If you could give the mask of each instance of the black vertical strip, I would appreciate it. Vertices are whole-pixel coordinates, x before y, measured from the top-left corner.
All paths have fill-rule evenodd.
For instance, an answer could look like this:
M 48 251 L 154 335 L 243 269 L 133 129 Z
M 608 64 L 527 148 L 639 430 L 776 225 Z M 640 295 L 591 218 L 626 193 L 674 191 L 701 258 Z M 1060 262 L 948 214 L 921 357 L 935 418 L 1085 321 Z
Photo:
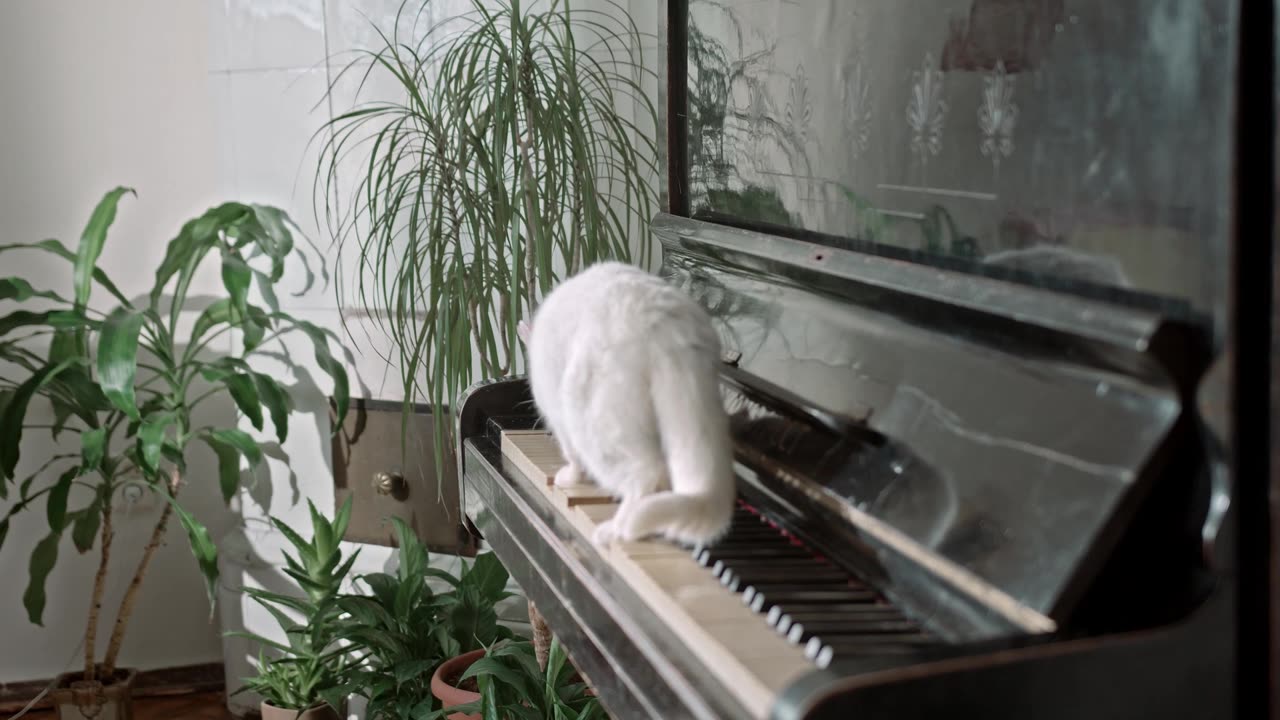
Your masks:
M 1235 204 L 1232 244 L 1230 338 L 1233 347 L 1234 381 L 1232 392 L 1234 429 L 1235 503 L 1238 525 L 1237 712 L 1239 717 L 1275 717 L 1272 702 L 1274 668 L 1270 663 L 1275 636 L 1271 621 L 1271 577 L 1273 562 L 1270 505 L 1270 423 L 1275 421 L 1270 412 L 1271 333 L 1275 179 L 1275 37 L 1274 0 L 1243 0 L 1240 4 L 1240 27 L 1236 93 Z
M 669 213 L 686 217 L 690 215 L 688 152 L 688 29 L 689 13 L 687 0 L 668 0 L 667 31 L 667 95 L 666 117 L 667 121 L 667 177 Z

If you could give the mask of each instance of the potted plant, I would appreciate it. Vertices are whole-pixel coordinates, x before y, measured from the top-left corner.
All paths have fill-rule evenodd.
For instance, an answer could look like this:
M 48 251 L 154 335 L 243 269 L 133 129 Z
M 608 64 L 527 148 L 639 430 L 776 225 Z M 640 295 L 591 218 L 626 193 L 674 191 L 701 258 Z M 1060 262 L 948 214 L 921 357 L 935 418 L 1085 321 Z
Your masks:
M 216 461 L 222 496 L 229 501 L 239 485 L 241 460 L 254 467 L 262 460 L 262 448 L 243 430 L 197 425 L 192 412 L 214 398 L 229 398 L 256 428 L 269 416 L 279 439 L 285 438 L 290 400 L 285 388 L 271 376 L 253 371 L 245 361 L 278 334 L 298 329 L 310 338 L 320 368 L 333 378 L 340 415 L 347 410 L 347 379 L 341 364 L 330 355 L 327 332 L 280 311 L 273 292 L 295 247 L 288 217 L 275 208 L 237 203 L 222 204 L 185 224 L 169 244 L 148 296 L 132 300 L 124 296 L 97 264 L 122 196 L 133 191 L 116 187 L 97 204 L 74 252 L 55 240 L 0 246 L 0 252 L 24 251 L 48 253 L 68 261 L 71 280 L 66 296 L 18 277 L 0 278 L 0 299 L 42 306 L 15 310 L 0 317 L 0 357 L 8 363 L 0 385 L 0 498 L 17 493 L 12 505 L 0 521 L 0 544 L 14 515 L 43 504 L 49 532 L 32 550 L 29 581 L 23 599 L 30 621 L 41 625 L 46 601 L 45 585 L 67 534 L 82 554 L 97 545 L 100 559 L 90 588 L 82 670 L 62 677 L 51 694 L 62 718 L 131 717 L 130 690 L 133 673 L 118 666 L 119 654 L 141 583 L 174 515 L 184 528 L 213 603 L 217 571 L 216 549 L 206 528 L 179 504 L 192 445 L 206 446 Z M 105 585 L 114 552 L 116 494 L 128 484 L 160 497 L 163 507 L 141 552 L 115 616 L 102 662 L 95 661 Z M 210 256 L 218 258 L 226 296 L 205 306 L 188 329 L 181 321 L 188 306 L 188 293 L 194 277 Z M 24 433 L 42 431 L 65 443 L 29 474 L 18 477 Z M 213 341 L 234 330 L 242 339 L 234 353 L 214 354 Z M 28 408 L 38 399 L 51 405 L 53 420 L 28 420 Z M 104 313 L 89 304 L 95 286 L 109 294 L 115 307 Z M 256 283 L 266 308 L 250 303 L 249 290 Z M 65 442 L 73 436 L 77 441 L 69 452 Z
M 247 679 L 243 691 L 255 692 L 263 698 L 260 710 L 264 720 L 338 720 L 345 701 L 343 690 L 348 650 L 340 645 L 341 615 L 337 602 L 342 584 L 360 551 L 343 561 L 340 544 L 350 520 L 351 502 L 349 497 L 330 522 L 308 501 L 313 528 L 312 540 L 305 540 L 288 525 L 274 518 L 270 521 L 296 550 L 296 556 L 284 551 L 285 572 L 297 583 L 301 592 L 297 595 L 284 595 L 257 588 L 243 590 L 276 619 L 285 638 L 282 642 L 251 633 L 236 631 L 228 634 L 249 638 L 273 650 L 278 656 L 268 660 L 265 649 L 259 653 L 258 675 Z
M 404 98 L 361 103 L 334 118 L 321 132 L 325 140 L 316 179 L 317 216 L 324 218 L 341 251 L 360 270 L 355 288 L 339 293 L 339 303 L 353 302 L 381 322 L 398 347 L 406 408 L 418 397 L 429 397 L 433 409 L 437 468 L 451 447 L 446 413 L 477 367 L 486 379 L 516 372 L 517 324 L 557 281 L 596 261 L 612 258 L 649 263 L 652 244 L 644 227 L 651 218 L 655 196 L 651 183 L 657 175 L 656 115 L 642 82 L 655 74 L 643 65 L 641 32 L 617 2 L 607 11 L 574 8 L 570 2 L 471 1 L 468 13 L 432 24 L 430 0 L 402 3 L 392 31 L 379 30 L 382 46 L 359 52 L 340 73 L 363 84 L 375 75 L 404 89 Z M 347 170 L 353 148 L 371 148 L 372 158 L 354 162 L 362 174 L 348 196 L 338 174 Z
M 485 651 L 476 651 L 467 662 L 460 658 L 455 664 L 441 665 L 433 679 L 433 690 L 445 703 L 443 708 L 425 716 L 424 720 L 446 717 L 450 720 L 477 720 L 494 717 L 512 718 L 516 717 L 543 720 L 584 720 L 607 717 L 599 702 L 578 676 L 558 640 L 552 640 L 545 669 L 539 666 L 532 644 L 526 641 L 505 641 L 497 643 Z M 452 705 L 445 699 L 456 697 L 457 685 L 464 685 L 473 680 L 475 690 L 465 694 L 471 701 Z
M 398 565 L 395 574 L 373 573 L 359 577 L 369 594 L 342 596 L 337 602 L 345 617 L 339 633 L 349 643 L 353 656 L 344 691 L 359 695 L 368 700 L 367 713 L 370 720 L 413 720 L 434 709 L 430 680 L 441 661 L 512 636 L 511 630 L 499 625 L 494 605 L 509 595 L 505 590 L 508 574 L 494 555 L 482 554 L 457 577 L 428 565 L 428 552 L 413 532 L 401 519 L 392 518 L 398 546 Z M 442 580 L 450 589 L 437 593 L 427 581 L 428 576 Z

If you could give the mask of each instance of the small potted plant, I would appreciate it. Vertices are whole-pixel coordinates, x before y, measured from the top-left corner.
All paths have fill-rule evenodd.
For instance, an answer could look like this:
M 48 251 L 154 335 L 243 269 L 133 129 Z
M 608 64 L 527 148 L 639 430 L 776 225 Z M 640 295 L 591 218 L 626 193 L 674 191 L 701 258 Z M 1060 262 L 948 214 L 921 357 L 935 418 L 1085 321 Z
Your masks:
M 392 517 L 398 548 L 398 566 L 395 574 L 371 573 L 358 579 L 369 590 L 367 595 L 346 595 L 337 601 L 345 616 L 340 634 L 348 643 L 355 659 L 347 674 L 346 691 L 366 698 L 369 720 L 415 720 L 436 707 L 431 690 L 434 673 L 441 662 L 514 635 L 498 622 L 494 605 L 506 597 L 507 572 L 494 555 L 482 554 L 457 577 L 429 565 L 427 549 L 403 521 Z M 431 577 L 443 581 L 450 589 L 437 593 L 426 580 Z
M 447 703 L 439 710 L 424 716 L 424 720 L 436 720 L 443 717 L 453 720 L 466 720 L 493 717 L 516 717 L 546 720 L 588 720 L 607 717 L 598 700 L 578 676 L 559 642 L 552 640 L 545 669 L 539 666 L 533 646 L 529 641 L 502 641 L 479 653 L 453 681 L 448 680 L 458 669 L 445 664 L 435 674 L 441 685 L 456 689 L 473 681 L 475 689 L 469 702 L 452 705 Z
M 55 240 L 0 246 L 0 253 L 22 251 L 52 254 L 67 261 L 71 283 L 65 295 L 18 277 L 0 277 L 0 299 L 25 305 L 0 316 L 0 356 L 7 364 L 0 382 L 0 500 L 15 494 L 0 521 L 0 545 L 15 514 L 42 506 L 49 530 L 30 553 L 29 582 L 22 598 L 30 621 L 43 624 L 47 581 L 67 535 L 81 554 L 98 545 L 99 561 L 89 592 L 82 670 L 60 677 L 51 695 L 61 718 L 107 717 L 130 720 L 133 672 L 118 666 L 119 653 L 146 573 L 174 515 L 185 530 L 213 603 L 217 574 L 216 550 L 205 527 L 179 504 L 192 446 L 205 445 L 216 462 L 222 495 L 228 502 L 239 486 L 241 460 L 255 467 L 263 457 L 258 443 L 242 430 L 200 425 L 195 411 L 213 398 L 227 398 L 259 430 L 268 416 L 279 439 L 286 437 L 290 397 L 274 377 L 251 370 L 246 360 L 279 334 L 298 329 L 311 339 L 319 366 L 334 380 L 339 416 L 347 410 L 347 377 L 327 345 L 332 334 L 280 312 L 274 290 L 295 247 L 288 217 L 275 208 L 226 202 L 185 224 L 169 244 L 148 296 L 132 300 L 123 295 L 98 264 L 121 197 L 133 191 L 116 187 L 97 204 L 74 252 Z M 162 508 L 139 555 L 116 613 L 102 662 L 95 657 L 110 560 L 121 560 L 114 509 L 117 493 L 131 485 L 160 498 Z M 188 292 L 197 273 L 210 257 L 218 258 L 226 295 L 202 308 L 188 307 Z M 59 447 L 22 478 L 18 473 L 25 434 L 47 431 Z M 240 335 L 237 352 L 213 354 L 214 341 L 232 331 Z M 52 419 L 28 420 L 28 408 L 36 401 L 52 408 Z M 106 313 L 89 304 L 95 287 L 112 298 Z M 250 303 L 249 288 L 256 284 L 268 307 Z M 198 310 L 193 324 L 182 320 Z
M 358 555 L 358 550 L 343 562 L 340 543 L 350 519 L 352 501 L 349 497 L 330 523 L 309 501 L 314 536 L 308 541 L 283 522 L 273 518 L 272 522 L 294 548 L 297 556 L 285 551 L 286 573 L 297 583 L 301 591 L 296 597 L 247 587 L 245 592 L 275 617 L 285 637 L 285 643 L 247 632 L 234 632 L 228 634 L 252 639 L 272 650 L 280 656 L 269 660 L 264 650 L 259 654 L 258 675 L 247 679 L 243 691 L 253 691 L 262 697 L 261 710 L 263 720 L 337 720 L 345 699 L 344 680 L 348 650 L 340 645 L 341 614 L 337 602 L 341 586 Z

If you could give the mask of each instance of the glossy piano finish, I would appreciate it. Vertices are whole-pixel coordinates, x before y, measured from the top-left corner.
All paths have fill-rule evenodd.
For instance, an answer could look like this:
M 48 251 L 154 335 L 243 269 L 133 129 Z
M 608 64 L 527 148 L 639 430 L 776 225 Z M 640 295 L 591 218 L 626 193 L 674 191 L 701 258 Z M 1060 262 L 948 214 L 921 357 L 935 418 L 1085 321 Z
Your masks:
M 1198 443 L 1182 427 L 1184 385 L 1204 367 L 1196 333 L 1153 312 L 1116 307 L 1033 288 L 662 214 L 651 227 L 664 246 L 663 274 L 705 305 L 718 326 L 726 351 L 738 356 L 738 366 L 818 410 L 880 439 L 837 457 L 816 455 L 812 445 L 787 453 L 787 439 L 759 453 L 766 466 L 804 467 L 810 483 L 790 483 L 845 524 L 857 527 L 863 539 L 878 548 L 891 584 L 914 596 L 921 563 L 931 576 L 917 597 L 900 598 L 930 615 L 956 609 L 937 588 L 950 588 L 957 602 L 973 601 L 1003 617 L 946 623 L 958 639 L 974 640 L 1014 632 L 1045 632 L 1066 619 L 1164 462 L 1170 444 Z M 740 403 L 739 415 L 768 414 L 759 404 Z M 847 442 L 849 433 L 834 432 L 832 443 Z

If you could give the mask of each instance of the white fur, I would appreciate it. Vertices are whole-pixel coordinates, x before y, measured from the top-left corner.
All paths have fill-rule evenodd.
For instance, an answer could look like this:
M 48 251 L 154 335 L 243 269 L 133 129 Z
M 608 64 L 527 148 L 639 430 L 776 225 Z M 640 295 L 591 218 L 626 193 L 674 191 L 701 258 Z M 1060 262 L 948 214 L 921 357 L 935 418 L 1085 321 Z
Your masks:
M 728 528 L 735 496 L 731 441 L 719 389 L 719 340 L 707 314 L 682 292 L 654 276 L 619 262 L 596 264 L 555 288 L 544 300 L 528 329 L 529 375 L 534 399 L 569 464 L 555 475 L 559 486 L 582 482 L 586 476 L 621 500 L 615 518 L 599 526 L 595 541 L 634 540 L 656 534 L 684 544 L 710 543 Z

